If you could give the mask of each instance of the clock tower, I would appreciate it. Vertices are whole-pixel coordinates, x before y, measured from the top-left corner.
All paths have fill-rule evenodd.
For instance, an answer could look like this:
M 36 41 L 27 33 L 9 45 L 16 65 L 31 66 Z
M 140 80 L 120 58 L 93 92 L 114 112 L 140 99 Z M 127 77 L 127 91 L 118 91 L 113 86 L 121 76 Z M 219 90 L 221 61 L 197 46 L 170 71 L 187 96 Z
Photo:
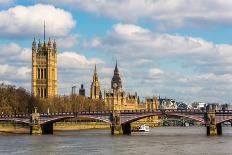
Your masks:
M 114 70 L 114 74 L 111 81 L 111 87 L 113 90 L 117 90 L 122 89 L 122 82 L 120 77 L 119 72 L 117 65 L 117 60 L 116 62 L 115 69 Z

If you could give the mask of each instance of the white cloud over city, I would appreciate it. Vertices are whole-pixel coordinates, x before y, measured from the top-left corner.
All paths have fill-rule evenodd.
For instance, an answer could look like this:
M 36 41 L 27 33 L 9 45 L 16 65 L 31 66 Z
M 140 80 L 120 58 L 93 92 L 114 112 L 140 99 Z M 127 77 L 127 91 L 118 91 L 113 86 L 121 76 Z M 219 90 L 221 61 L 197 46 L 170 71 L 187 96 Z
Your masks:
M 10 8 L 9 9 L 0 11 L 0 35 L 6 37 L 19 37 L 21 38 L 28 37 L 32 38 L 32 36 L 38 36 L 38 34 L 42 35 L 43 33 L 43 25 L 45 20 L 46 26 L 46 31 L 49 36 L 66 36 L 75 25 L 75 21 L 73 18 L 71 13 L 62 9 L 54 7 L 53 5 L 49 5 L 37 4 L 38 5 L 28 6 L 21 6 L 21 5 Z
M 77 9 L 79 9 L 96 15 L 110 18 L 118 21 L 129 22 L 133 23 L 139 20 L 148 20 L 152 21 L 157 22 L 160 28 L 166 28 L 177 27 L 190 26 L 192 27 L 220 25 L 223 23 L 225 25 L 231 25 L 232 12 L 231 8 L 232 2 L 228 0 L 179 0 L 117 0 L 113 1 L 107 0 L 85 0 L 85 3 L 81 0 L 52 0 L 48 1 L 56 5 L 65 4 Z M 41 0 L 45 3 L 46 1 Z

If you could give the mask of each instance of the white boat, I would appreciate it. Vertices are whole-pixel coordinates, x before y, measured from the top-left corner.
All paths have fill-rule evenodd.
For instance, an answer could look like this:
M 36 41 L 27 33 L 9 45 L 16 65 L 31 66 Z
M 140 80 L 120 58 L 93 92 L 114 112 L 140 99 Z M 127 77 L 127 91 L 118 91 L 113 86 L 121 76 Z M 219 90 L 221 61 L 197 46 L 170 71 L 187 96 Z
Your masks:
M 144 124 L 139 127 L 139 132 L 149 132 L 149 126 L 148 126 Z

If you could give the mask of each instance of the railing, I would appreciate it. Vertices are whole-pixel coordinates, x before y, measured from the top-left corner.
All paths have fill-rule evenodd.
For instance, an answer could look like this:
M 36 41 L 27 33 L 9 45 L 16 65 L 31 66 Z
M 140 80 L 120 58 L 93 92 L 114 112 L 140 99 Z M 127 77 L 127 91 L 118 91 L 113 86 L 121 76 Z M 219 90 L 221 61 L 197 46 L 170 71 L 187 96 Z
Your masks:
M 192 110 L 174 109 L 160 109 L 156 110 L 152 109 L 147 110 L 141 109 L 143 110 L 121 110 L 117 111 L 120 113 L 129 114 L 133 114 L 150 113 L 179 113 L 200 114 L 208 112 L 205 110 Z M 113 110 L 109 110 L 105 111 L 90 111 L 72 112 L 65 112 L 47 113 L 40 113 L 40 116 L 62 116 L 79 115 L 101 115 L 113 113 Z M 2 114 L 1 116 L 0 114 L 0 118 L 27 118 L 31 116 L 31 114 L 17 114 L 13 115 L 11 114 Z M 215 110 L 216 113 L 225 114 L 232 114 L 232 110 Z

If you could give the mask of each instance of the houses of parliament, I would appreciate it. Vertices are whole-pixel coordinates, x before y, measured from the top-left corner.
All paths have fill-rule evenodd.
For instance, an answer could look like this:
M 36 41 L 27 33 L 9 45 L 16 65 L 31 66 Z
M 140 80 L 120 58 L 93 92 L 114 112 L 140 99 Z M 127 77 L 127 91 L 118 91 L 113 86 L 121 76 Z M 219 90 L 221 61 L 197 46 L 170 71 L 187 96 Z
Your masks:
M 49 38 L 48 42 L 46 42 L 45 33 L 45 24 L 44 27 L 44 38 L 43 43 L 39 40 L 37 45 L 35 37 L 32 43 L 32 84 L 31 82 L 32 88 L 32 94 L 40 98 L 48 98 L 53 97 L 57 95 L 57 49 L 56 40 L 53 41 Z M 135 93 L 131 94 L 131 93 L 125 94 L 127 93 L 123 90 L 123 86 L 118 67 L 117 62 L 116 63 L 111 82 L 111 86 L 109 90 L 104 90 L 102 93 L 100 85 L 100 80 L 97 72 L 97 68 L 95 64 L 95 66 L 90 91 L 90 98 L 94 100 L 103 100 L 108 109 L 113 110 L 138 110 L 145 109 L 150 110 L 158 108 L 158 102 L 157 97 L 149 98 L 145 98 L 145 104 L 140 104 L 139 96 Z M 83 84 L 82 87 L 83 90 Z

